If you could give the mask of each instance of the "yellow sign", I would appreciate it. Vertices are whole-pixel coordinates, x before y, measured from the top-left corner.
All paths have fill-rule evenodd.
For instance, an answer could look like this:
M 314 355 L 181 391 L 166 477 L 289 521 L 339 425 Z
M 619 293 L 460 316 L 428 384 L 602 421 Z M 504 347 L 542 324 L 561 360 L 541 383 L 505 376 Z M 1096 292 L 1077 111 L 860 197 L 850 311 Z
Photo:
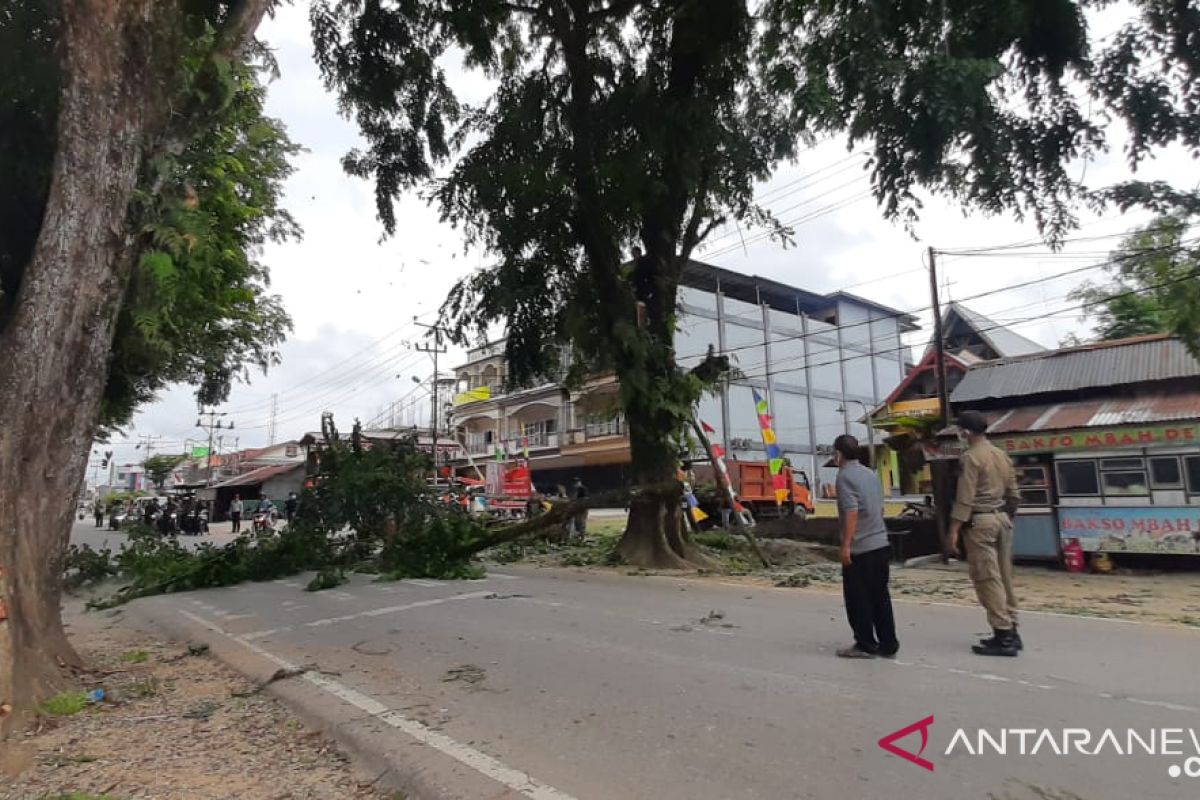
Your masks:
M 454 397 L 453 404 L 455 407 L 462 405 L 475 402 L 485 401 L 490 399 L 490 387 L 486 386 L 481 386 L 458 394 Z

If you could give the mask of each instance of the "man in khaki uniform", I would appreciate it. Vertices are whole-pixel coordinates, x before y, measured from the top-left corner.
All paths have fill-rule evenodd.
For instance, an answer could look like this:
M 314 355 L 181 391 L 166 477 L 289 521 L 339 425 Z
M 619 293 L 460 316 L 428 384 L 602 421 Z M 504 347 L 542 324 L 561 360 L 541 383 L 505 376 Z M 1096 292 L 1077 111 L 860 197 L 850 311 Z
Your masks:
M 1015 470 L 1008 456 L 989 442 L 985 435 L 987 423 L 982 414 L 968 410 L 959 417 L 958 424 L 965 434 L 970 447 L 961 455 L 956 497 L 951 513 L 950 548 L 952 553 L 957 552 L 960 533 L 965 529 L 969 573 L 995 636 L 973 647 L 975 654 L 993 656 L 1016 656 L 1022 645 L 1017 629 L 1017 602 L 1012 583 L 1012 553 L 1013 517 L 1019 504 Z

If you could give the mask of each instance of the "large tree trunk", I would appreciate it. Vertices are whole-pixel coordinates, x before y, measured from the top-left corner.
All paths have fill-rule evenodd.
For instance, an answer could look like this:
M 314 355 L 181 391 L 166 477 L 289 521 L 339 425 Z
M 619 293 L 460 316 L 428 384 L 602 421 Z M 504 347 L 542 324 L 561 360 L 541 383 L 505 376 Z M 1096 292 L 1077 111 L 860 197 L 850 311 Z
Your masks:
M 64 0 L 63 9 L 64 80 L 57 127 L 58 146 L 42 228 L 12 311 L 0 335 L 0 479 L 4 488 L 0 498 L 0 591 L 7 604 L 8 620 L 0 623 L 0 704 L 11 704 L 13 711 L 0 721 L 0 735 L 25 724 L 42 700 L 65 684 L 67 669 L 80 663 L 64 632 L 60 616 L 61 566 L 95 428 L 115 323 L 133 260 L 122 255 L 128 245 L 126 222 L 144 153 L 167 128 L 171 94 L 182 64 L 177 45 L 182 29 L 177 3 L 164 0 Z
M 658 393 L 682 378 L 674 365 L 669 344 L 657 349 L 661 359 L 657 365 L 652 357 L 639 363 L 630 361 L 618 370 L 631 445 L 631 458 L 634 483 L 643 490 L 631 500 L 627 528 L 615 549 L 628 564 L 649 568 L 695 569 L 713 564 L 689 539 L 681 505 L 681 488 L 677 482 L 678 463 L 674 438 L 688 422 L 670 410 L 676 406 L 663 402 Z M 647 391 L 650 385 L 657 389 Z

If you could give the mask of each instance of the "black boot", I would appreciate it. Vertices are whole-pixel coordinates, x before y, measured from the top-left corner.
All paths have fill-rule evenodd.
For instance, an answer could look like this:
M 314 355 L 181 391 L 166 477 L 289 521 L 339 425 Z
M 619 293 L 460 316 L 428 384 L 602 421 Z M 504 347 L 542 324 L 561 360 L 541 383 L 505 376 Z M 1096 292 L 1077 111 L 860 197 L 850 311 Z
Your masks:
M 1023 643 L 1019 633 L 1018 627 L 1014 624 L 1013 628 L 1011 632 L 1014 647 L 1018 651 L 1023 651 Z M 987 646 L 995 643 L 997 637 L 1000 632 L 995 630 L 993 637 L 979 640 L 981 646 Z
M 981 644 L 972 646 L 973 652 L 978 655 L 987 656 L 996 656 L 1015 657 L 1018 653 L 1014 632 L 1010 630 L 1001 630 L 997 629 L 993 638 L 989 640 L 984 640 Z

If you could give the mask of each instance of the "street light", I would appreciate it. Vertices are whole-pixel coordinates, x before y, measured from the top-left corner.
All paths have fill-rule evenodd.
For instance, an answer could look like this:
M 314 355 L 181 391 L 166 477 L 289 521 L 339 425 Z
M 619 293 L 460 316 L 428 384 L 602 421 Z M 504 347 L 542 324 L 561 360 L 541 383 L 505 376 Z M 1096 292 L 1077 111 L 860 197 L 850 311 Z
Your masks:
M 866 424 L 868 435 L 868 466 L 873 468 L 874 458 L 874 437 L 873 428 L 871 424 L 871 411 L 865 402 L 848 398 L 846 402 L 851 402 L 856 403 L 861 406 L 864 412 L 865 426 Z M 849 412 L 844 404 L 843 404 L 838 406 L 837 411 L 844 414 Z

